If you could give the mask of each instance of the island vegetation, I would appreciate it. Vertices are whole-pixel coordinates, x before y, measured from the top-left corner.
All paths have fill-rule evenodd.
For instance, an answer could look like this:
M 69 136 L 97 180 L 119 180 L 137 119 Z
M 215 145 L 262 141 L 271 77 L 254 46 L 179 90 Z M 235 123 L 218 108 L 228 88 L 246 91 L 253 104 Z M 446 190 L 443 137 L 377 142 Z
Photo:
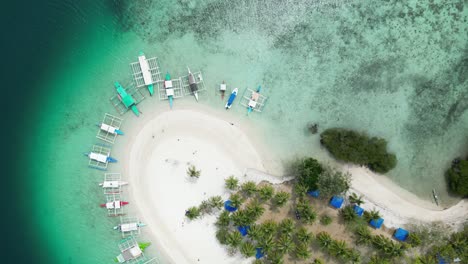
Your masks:
M 411 232 L 405 242 L 398 241 L 393 238 L 394 229 L 387 228 L 375 229 L 369 225 L 370 220 L 381 218 L 379 210 L 365 211 L 361 217 L 357 215 L 353 207 L 364 203 L 364 197 L 349 192 L 349 175 L 335 171 L 312 158 L 303 158 L 292 163 L 296 178 L 290 182 L 274 185 L 264 182 L 257 184 L 251 181 L 241 182 L 233 176 L 226 178 L 225 186 L 229 191 L 230 206 L 235 207 L 235 211 L 223 210 L 221 196 L 215 196 L 204 201 L 198 206 L 193 206 L 186 211 L 187 218 L 194 220 L 206 214 L 217 214 L 216 227 L 216 237 L 219 243 L 225 246 L 230 254 L 238 254 L 251 259 L 253 264 L 310 263 L 349 263 L 392 264 L 400 263 L 407 264 L 437 264 L 440 260 L 451 261 L 458 258 L 462 261 L 468 260 L 468 224 L 461 232 L 450 234 L 444 226 L 427 226 L 417 225 L 405 227 Z M 334 195 L 338 195 L 346 199 L 345 206 L 338 210 L 331 208 L 328 204 L 329 198 Z M 317 190 L 320 194 L 319 200 L 307 194 L 309 190 Z M 259 259 L 254 258 L 259 250 L 264 255 Z
M 357 164 L 366 166 L 371 170 L 378 173 L 386 173 L 395 167 L 397 163 L 397 159 L 395 155 L 387 151 L 387 143 L 385 139 L 374 137 L 369 137 L 368 135 L 351 130 L 348 130 L 340 128 L 332 128 L 324 131 L 321 135 L 321 143 L 336 159 Z
M 459 159 L 455 159 L 452 163 L 451 168 L 446 172 L 446 176 L 447 182 L 450 192 L 456 195 L 467 197 L 468 195 L 468 158 L 465 160 Z

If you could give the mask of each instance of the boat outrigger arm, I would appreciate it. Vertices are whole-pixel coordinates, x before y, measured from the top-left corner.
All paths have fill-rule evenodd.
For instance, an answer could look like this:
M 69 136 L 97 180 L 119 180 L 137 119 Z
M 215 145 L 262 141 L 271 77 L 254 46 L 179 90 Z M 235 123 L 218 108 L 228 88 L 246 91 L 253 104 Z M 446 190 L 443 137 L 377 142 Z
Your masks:
M 196 99 L 197 103 L 198 101 L 198 87 L 194 77 L 192 73 L 189 68 L 190 67 L 187 67 L 188 71 L 188 78 L 189 86 L 191 91 L 194 95 Z

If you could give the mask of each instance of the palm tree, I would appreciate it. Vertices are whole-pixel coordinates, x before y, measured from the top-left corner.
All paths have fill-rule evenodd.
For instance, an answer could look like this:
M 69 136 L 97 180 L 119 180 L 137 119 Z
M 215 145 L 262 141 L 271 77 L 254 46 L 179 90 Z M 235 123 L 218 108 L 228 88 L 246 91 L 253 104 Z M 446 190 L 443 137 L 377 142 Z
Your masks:
M 326 232 L 325 233 L 324 231 L 317 234 L 317 240 L 319 244 L 319 246 L 323 249 L 327 251 L 329 251 L 332 245 L 333 240 L 330 235 Z
M 256 199 L 252 200 L 246 205 L 246 210 L 249 216 L 254 220 L 258 219 L 264 212 L 265 210 L 261 205 Z
M 317 258 L 313 260 L 315 261 L 312 262 L 312 264 L 324 264 L 323 260 Z
M 262 233 L 266 236 L 273 236 L 276 232 L 278 227 L 277 223 L 273 220 L 267 220 L 261 224 L 260 227 L 262 231 Z
M 408 237 L 408 242 L 411 246 L 416 247 L 420 245 L 421 245 L 422 242 L 420 237 L 417 233 L 411 232 Z
M 271 198 L 274 194 L 274 190 L 272 186 L 268 185 L 265 185 L 258 188 L 257 192 L 259 196 L 260 200 L 266 201 L 267 200 Z
M 309 258 L 310 258 L 311 254 L 309 249 L 308 244 L 304 243 L 300 243 L 296 245 L 295 254 L 295 256 L 299 259 L 305 260 Z
M 221 196 L 213 196 L 208 199 L 208 202 L 211 207 L 214 208 L 218 209 L 218 210 L 223 208 L 223 200 Z
M 273 264 L 282 264 L 284 263 L 283 259 L 284 255 L 281 251 L 276 250 L 272 252 L 267 256 L 268 262 L 268 263 Z
M 359 251 L 358 251 L 354 249 L 349 249 L 347 253 L 347 259 L 353 264 L 357 264 L 361 262 L 361 257 Z
M 223 211 L 218 217 L 216 222 L 215 225 L 219 227 L 228 227 L 230 223 L 230 215 L 228 211 Z
M 332 223 L 333 219 L 329 216 L 327 215 L 323 215 L 320 220 L 320 222 L 321 224 L 326 226 Z
M 231 219 L 232 220 L 234 225 L 237 226 L 242 226 L 249 225 L 250 223 L 250 219 L 246 212 L 243 210 L 238 210 L 232 214 Z
M 261 259 L 256 259 L 251 263 L 254 264 L 264 264 L 265 262 Z
M 227 244 L 234 248 L 238 247 L 242 241 L 242 235 L 237 230 L 232 232 L 227 235 Z
M 288 253 L 293 251 L 294 249 L 294 244 L 291 237 L 287 235 L 281 235 L 277 241 L 276 245 L 276 249 L 280 251 L 282 253 Z
M 278 227 L 278 231 L 282 234 L 286 234 L 290 236 L 292 233 L 294 229 L 295 225 L 293 220 L 289 218 L 285 218 L 279 223 Z
M 308 232 L 306 228 L 304 227 L 300 227 L 296 232 L 296 240 L 300 243 L 309 243 L 312 239 L 312 233 Z
M 437 262 L 435 258 L 433 256 L 429 255 L 424 255 L 426 256 L 420 256 L 416 257 L 415 262 L 414 260 L 413 264 L 437 264 Z
M 225 245 L 227 245 L 227 240 L 229 233 L 228 229 L 226 228 L 221 228 L 216 231 L 216 237 L 220 244 Z
M 201 213 L 199 208 L 194 206 L 186 210 L 185 215 L 191 220 L 193 220 L 199 217 Z
M 355 193 L 353 192 L 349 197 L 350 202 L 351 204 L 355 204 L 359 206 L 364 203 L 363 199 L 363 195 L 359 196 Z
M 369 245 L 372 241 L 372 236 L 371 232 L 368 228 L 367 226 L 360 226 L 356 229 L 355 233 L 357 236 L 357 241 L 356 239 L 357 244 Z
M 298 211 L 301 218 L 305 223 L 309 223 L 309 224 L 313 223 L 316 219 L 317 215 L 315 211 L 313 210 L 311 205 L 304 200 L 303 200 L 296 204 L 296 210 Z
M 298 183 L 294 185 L 294 191 L 296 195 L 300 198 L 305 198 L 308 190 L 308 187 L 304 185 Z
M 203 200 L 200 205 L 199 208 L 200 212 L 205 213 L 207 213 L 211 211 L 211 207 L 208 201 L 207 200 Z
M 235 194 L 231 194 L 229 199 L 231 202 L 231 206 L 236 207 L 234 208 L 239 208 L 243 201 L 243 198 L 237 193 L 233 193 Z
M 257 245 L 262 248 L 262 251 L 267 255 L 272 252 L 272 250 L 276 245 L 274 241 L 273 242 L 273 237 L 272 235 L 264 234 L 263 238 L 261 240 L 257 241 L 258 243 Z
M 259 241 L 263 235 L 262 230 L 259 225 L 254 224 L 252 225 L 251 225 L 247 232 L 250 239 L 255 241 Z
M 341 241 L 333 240 L 331 244 L 331 246 L 329 252 L 332 255 L 343 260 L 344 260 L 344 257 L 347 256 L 347 246 L 345 241 Z
M 238 186 L 239 180 L 235 177 L 232 175 L 226 179 L 225 180 L 225 187 L 230 190 L 234 190 L 238 188 Z
M 368 263 L 369 264 L 390 264 L 390 261 L 386 259 L 380 257 L 376 255 L 373 255 L 370 259 Z
M 199 178 L 201 173 L 201 170 L 197 170 L 195 166 L 194 165 L 190 165 L 187 171 L 187 175 L 193 178 Z
M 396 243 L 392 241 L 389 242 L 391 243 L 388 243 L 386 248 L 384 248 L 384 254 L 391 258 L 399 257 L 403 256 L 406 249 L 404 245 L 400 243 Z
M 256 251 L 255 247 L 252 243 L 248 242 L 243 242 L 241 245 L 240 250 L 241 254 L 247 258 L 255 255 Z
M 344 221 L 347 222 L 351 222 L 357 219 L 357 217 L 358 217 L 353 208 L 354 207 L 348 206 L 347 206 L 340 210 L 340 214 Z
M 367 211 L 364 212 L 364 220 L 365 218 L 366 222 L 368 222 L 372 220 L 378 220 L 381 216 L 380 217 L 380 212 L 378 210 L 374 209 L 373 210 L 369 212 Z
M 281 207 L 287 203 L 287 202 L 290 198 L 290 193 L 282 191 L 278 192 L 273 196 L 273 197 L 272 201 L 275 206 Z
M 240 186 L 242 193 L 247 196 L 249 196 L 253 195 L 257 191 L 257 187 L 254 181 L 248 181 L 244 183 Z

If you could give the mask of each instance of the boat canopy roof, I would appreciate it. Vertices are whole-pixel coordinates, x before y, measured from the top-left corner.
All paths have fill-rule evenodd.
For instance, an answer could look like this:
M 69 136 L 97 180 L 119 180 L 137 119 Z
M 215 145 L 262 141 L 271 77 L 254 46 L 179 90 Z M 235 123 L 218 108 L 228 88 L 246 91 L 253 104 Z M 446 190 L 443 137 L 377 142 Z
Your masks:
M 222 91 L 226 91 L 227 86 L 225 85 L 227 84 L 220 84 L 220 90 Z
M 128 223 L 126 224 L 121 224 L 121 231 L 123 232 L 127 232 L 134 231 L 138 230 L 138 224 L 136 223 Z
M 103 188 L 115 188 L 119 187 L 119 181 L 104 181 L 103 186 L 102 184 Z
M 99 161 L 100 162 L 105 163 L 107 162 L 107 158 L 108 156 L 98 153 L 91 152 L 89 155 L 89 158 L 93 160 Z
M 166 80 L 164 84 L 165 84 L 165 88 L 168 89 L 168 88 L 172 88 L 173 86 L 172 80 Z
M 108 132 L 112 134 L 116 134 L 116 131 L 118 128 L 102 123 L 100 129 L 101 127 L 101 130 Z

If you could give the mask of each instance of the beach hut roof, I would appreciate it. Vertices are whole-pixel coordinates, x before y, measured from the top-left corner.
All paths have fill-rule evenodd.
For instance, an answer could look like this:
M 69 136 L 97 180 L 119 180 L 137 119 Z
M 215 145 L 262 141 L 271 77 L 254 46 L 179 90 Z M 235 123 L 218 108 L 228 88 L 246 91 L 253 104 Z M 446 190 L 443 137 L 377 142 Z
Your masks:
M 256 248 L 256 256 L 255 254 L 256 259 L 259 259 L 263 257 L 264 255 L 263 251 L 261 247 L 257 247 L 259 248 Z
M 399 228 L 395 231 L 394 236 L 395 238 L 400 241 L 405 241 L 407 238 L 409 234 L 410 233 L 406 230 L 401 228 Z
M 312 197 L 316 197 L 315 198 L 319 197 L 320 192 L 318 191 L 320 190 L 316 190 L 312 191 L 309 191 L 306 193 Z
M 238 226 L 237 228 L 239 232 L 240 232 L 242 236 L 246 236 L 248 232 L 248 231 L 250 228 L 250 226 Z
M 353 210 L 354 208 L 354 212 L 359 216 L 362 216 L 364 211 L 364 209 L 357 205 L 354 205 Z
M 227 210 L 229 212 L 233 212 L 237 210 L 237 208 L 230 205 L 233 203 L 229 200 L 227 200 L 226 202 L 225 200 L 224 206 L 225 210 Z
M 382 218 L 380 218 L 376 220 L 374 219 L 372 219 L 369 223 L 371 226 L 377 229 L 379 229 L 382 225 L 384 221 L 384 219 Z
M 330 202 L 330 205 L 338 209 L 341 207 L 344 201 L 344 198 L 343 197 L 333 196 Z

